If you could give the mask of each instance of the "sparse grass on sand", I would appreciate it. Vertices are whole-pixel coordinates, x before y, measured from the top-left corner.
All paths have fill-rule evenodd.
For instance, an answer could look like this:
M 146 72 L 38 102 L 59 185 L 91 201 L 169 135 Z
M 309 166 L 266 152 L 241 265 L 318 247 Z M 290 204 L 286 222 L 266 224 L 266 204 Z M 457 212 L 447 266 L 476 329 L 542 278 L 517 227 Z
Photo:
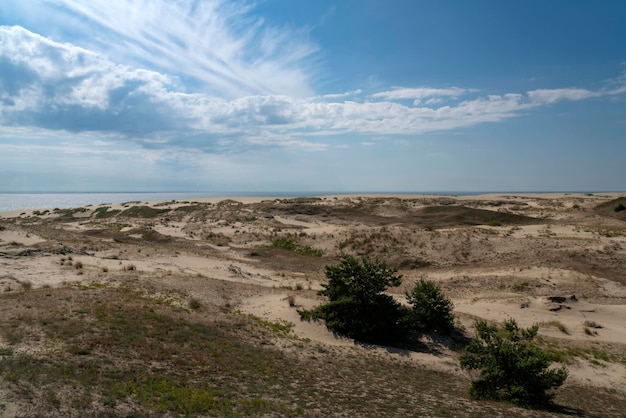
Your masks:
M 0 323 L 0 333 L 6 345 L 0 348 L 0 376 L 35 415 L 56 415 L 145 416 L 175 415 L 244 416 L 497 416 L 527 414 L 524 410 L 502 403 L 472 401 L 467 394 L 469 379 L 465 376 L 448 374 L 426 369 L 405 359 L 401 353 L 390 357 L 356 348 L 342 349 L 324 346 L 290 337 L 291 324 L 269 322 L 252 316 L 222 312 L 217 306 L 202 304 L 202 310 L 189 310 L 170 304 L 160 304 L 128 286 L 118 288 L 82 286 L 2 295 L 2 305 L 14 307 Z M 626 408 L 626 402 L 616 395 L 600 390 L 594 394 L 596 414 L 611 402 L 614 408 Z M 567 405 L 560 411 L 579 412 L 575 387 L 561 392 L 556 402 Z M 551 416 L 554 412 L 533 411 L 533 416 Z M 21 349 L 27 346 L 36 348 L 27 352 Z

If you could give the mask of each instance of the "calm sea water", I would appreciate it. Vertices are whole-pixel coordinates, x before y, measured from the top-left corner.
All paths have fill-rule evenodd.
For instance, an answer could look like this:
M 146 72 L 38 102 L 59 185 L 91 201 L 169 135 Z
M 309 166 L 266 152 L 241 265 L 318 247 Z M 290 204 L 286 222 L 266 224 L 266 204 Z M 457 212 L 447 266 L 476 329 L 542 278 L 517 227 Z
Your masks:
M 204 198 L 224 196 L 228 197 L 261 195 L 266 196 L 292 196 L 296 194 L 279 194 L 275 193 L 267 194 L 254 193 L 210 192 L 135 192 L 131 193 L 0 193 L 0 212 L 31 209 L 44 209 L 81 207 L 89 205 L 112 204 L 134 201 L 146 202 L 151 201 L 190 200 Z

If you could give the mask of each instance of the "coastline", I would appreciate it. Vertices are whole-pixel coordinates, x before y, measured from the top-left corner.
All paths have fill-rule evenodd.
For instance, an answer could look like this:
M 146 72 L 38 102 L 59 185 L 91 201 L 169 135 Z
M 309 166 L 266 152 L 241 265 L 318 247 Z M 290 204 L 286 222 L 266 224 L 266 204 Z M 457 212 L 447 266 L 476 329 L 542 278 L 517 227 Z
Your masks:
M 491 201 L 502 199 L 520 198 L 525 199 L 559 199 L 568 197 L 601 199 L 613 199 L 626 196 L 626 192 L 488 192 L 477 194 L 470 193 L 462 194 L 453 192 L 447 193 L 404 193 L 400 192 L 382 193 L 348 193 L 292 194 L 278 192 L 274 194 L 260 195 L 240 195 L 226 194 L 222 195 L 196 198 L 147 200 L 134 200 L 121 202 L 90 204 L 66 207 L 63 208 L 93 208 L 108 206 L 114 209 L 122 209 L 130 203 L 137 205 L 141 204 L 150 206 L 163 205 L 169 203 L 173 205 L 182 205 L 191 202 L 215 204 L 224 200 L 231 200 L 240 202 L 244 204 L 257 203 L 267 200 L 304 198 L 317 198 L 331 200 L 369 198 L 423 199 L 433 199 L 447 197 L 462 201 L 470 201 L 474 200 Z M 43 206 L 42 207 L 0 211 L 0 218 L 14 218 L 22 216 L 32 216 L 35 211 L 52 211 L 59 207 Z M 79 194 L 100 194 L 98 193 L 75 193 Z M 162 192 L 146 193 L 147 194 L 159 194 Z M 138 197 L 142 193 L 137 193 Z

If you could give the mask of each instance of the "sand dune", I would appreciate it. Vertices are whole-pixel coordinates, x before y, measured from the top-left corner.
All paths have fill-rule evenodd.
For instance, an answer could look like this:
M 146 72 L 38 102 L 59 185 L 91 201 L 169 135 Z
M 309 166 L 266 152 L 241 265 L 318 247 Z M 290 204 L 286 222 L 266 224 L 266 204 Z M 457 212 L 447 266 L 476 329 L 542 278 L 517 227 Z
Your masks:
M 583 354 L 570 358 L 571 381 L 581 384 L 608 387 L 626 394 L 626 275 L 626 215 L 610 210 L 612 203 L 626 199 L 623 194 L 602 194 L 594 195 L 563 194 L 458 196 L 390 195 L 345 195 L 291 199 L 263 198 L 207 199 L 191 202 L 159 202 L 91 207 L 66 217 L 51 212 L 36 217 L 32 211 L 0 214 L 0 292 L 9 294 L 29 288 L 53 288 L 75 283 L 119 283 L 133 276 L 134 280 L 150 279 L 198 298 L 223 298 L 231 308 L 273 321 L 289 321 L 297 337 L 333 347 L 355 347 L 353 341 L 335 337 L 321 324 L 300 322 L 297 307 L 311 308 L 322 301 L 316 294 L 324 282 L 324 265 L 335 263 L 343 253 L 382 259 L 401 268 L 405 284 L 391 293 L 402 301 L 404 292 L 421 277 L 436 281 L 454 303 L 458 326 L 470 337 L 475 318 L 496 322 L 513 317 L 523 326 L 540 323 L 540 335 L 553 346 L 577 348 Z M 436 370 L 459 373 L 457 353 L 440 346 L 438 355 L 412 352 L 409 360 Z M 303 248 L 317 251 L 314 256 L 278 248 L 272 242 L 279 237 L 288 238 Z M 236 283 L 242 291 L 219 296 L 209 292 L 208 282 Z M 608 354 L 597 359 L 591 355 L 592 349 Z M 289 306 L 289 295 L 297 306 Z

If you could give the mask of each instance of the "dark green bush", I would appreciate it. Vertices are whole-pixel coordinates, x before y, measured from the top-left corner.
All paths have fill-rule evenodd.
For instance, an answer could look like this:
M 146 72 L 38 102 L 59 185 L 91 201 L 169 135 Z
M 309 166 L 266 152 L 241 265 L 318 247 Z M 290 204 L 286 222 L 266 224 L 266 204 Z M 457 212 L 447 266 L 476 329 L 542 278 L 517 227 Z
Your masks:
M 480 370 L 479 378 L 472 383 L 469 394 L 476 398 L 484 398 L 500 400 L 507 400 L 519 405 L 537 407 L 544 407 L 550 404 L 554 396 L 552 390 L 562 385 L 569 374 L 565 367 L 549 369 L 554 359 L 544 350 L 533 344 L 532 340 L 536 337 L 538 329 L 537 324 L 527 329 L 520 329 L 514 319 L 505 321 L 502 329 L 489 325 L 484 321 L 476 321 L 476 335 L 466 349 L 460 360 L 461 367 L 468 370 Z
M 626 206 L 622 203 L 621 203 L 615 207 L 614 210 L 616 212 L 618 212 L 626 210 Z
M 406 294 L 407 300 L 412 307 L 410 314 L 411 321 L 410 322 L 414 330 L 424 332 L 434 332 L 446 333 L 451 331 L 454 326 L 453 304 L 449 299 L 444 296 L 440 288 L 434 282 L 421 279 L 410 292 Z
M 323 319 L 328 329 L 338 334 L 365 342 L 385 342 L 397 338 L 399 333 L 400 315 L 399 303 L 390 296 L 382 293 L 390 287 L 398 287 L 402 281 L 402 276 L 397 274 L 397 269 L 390 268 L 383 262 L 371 262 L 365 259 L 359 260 L 353 257 L 344 257 L 338 266 L 326 266 L 325 271 L 328 282 L 317 294 L 328 297 L 329 302 L 309 311 L 300 311 L 301 317 L 306 320 L 312 319 L 316 320 Z
M 431 282 L 421 280 L 407 297 L 412 308 L 401 305 L 391 296 L 384 293 L 389 287 L 398 287 L 402 282 L 402 276 L 397 273 L 397 269 L 388 267 L 384 262 L 372 262 L 365 259 L 360 260 L 353 257 L 344 257 L 338 266 L 326 266 L 325 272 L 328 282 L 317 294 L 328 297 L 328 303 L 323 304 L 312 310 L 299 310 L 302 320 L 324 320 L 328 329 L 335 333 L 364 342 L 373 343 L 385 343 L 406 340 L 413 332 L 428 332 L 432 331 L 445 332 L 452 330 L 452 303 L 444 297 L 439 288 Z

